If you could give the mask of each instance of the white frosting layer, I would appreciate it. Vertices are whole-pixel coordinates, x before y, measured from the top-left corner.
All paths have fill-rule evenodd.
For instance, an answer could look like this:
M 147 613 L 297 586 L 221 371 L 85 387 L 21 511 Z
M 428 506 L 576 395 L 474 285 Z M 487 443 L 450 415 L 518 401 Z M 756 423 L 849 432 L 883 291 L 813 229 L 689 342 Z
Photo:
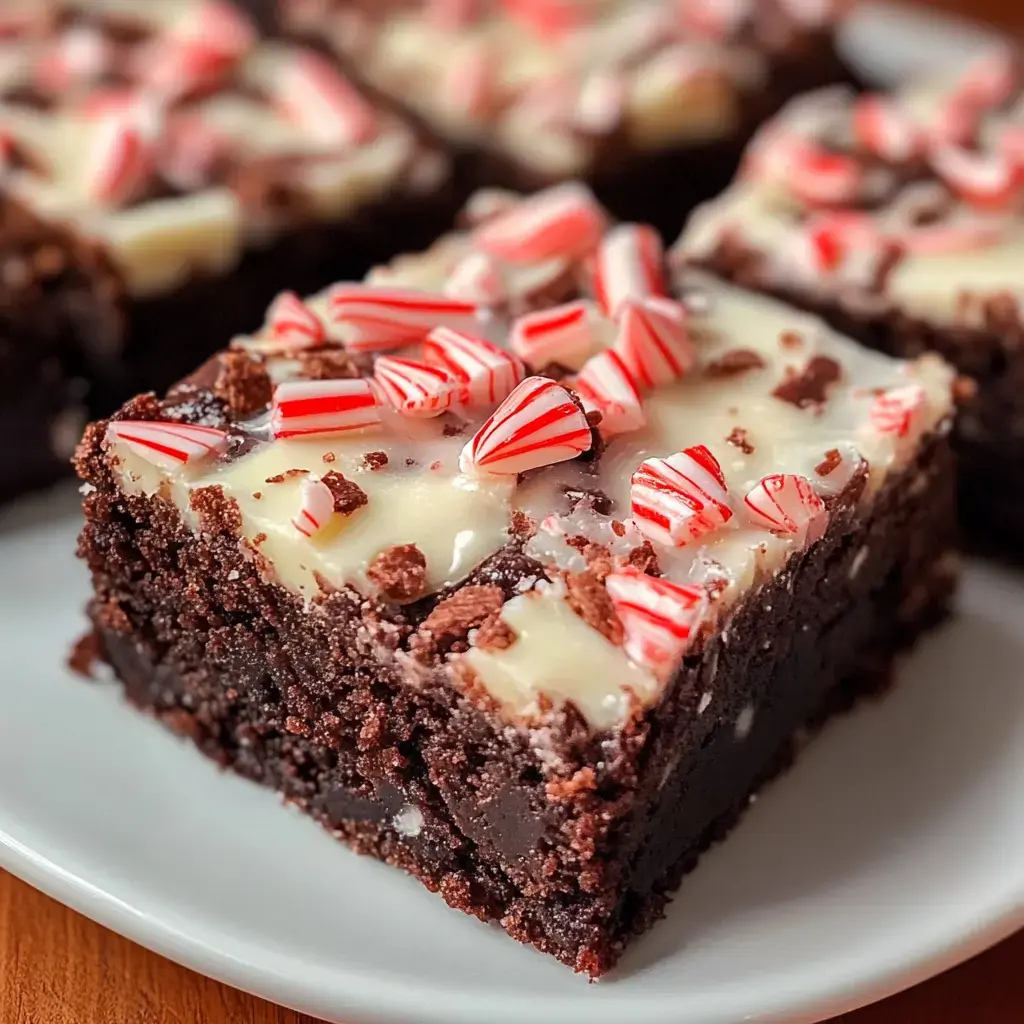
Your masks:
M 786 176 L 745 174 L 725 193 L 694 213 L 676 248 L 680 256 L 700 259 L 711 255 L 724 239 L 733 238 L 763 255 L 773 282 L 801 288 L 813 296 L 837 296 L 841 301 L 865 304 L 867 309 L 894 308 L 930 324 L 980 326 L 984 300 L 997 295 L 1012 295 L 1024 306 L 1024 219 L 1018 206 L 992 213 L 952 199 L 937 179 L 902 187 L 882 170 L 871 180 L 876 192 L 870 216 L 879 229 L 899 242 L 913 229 L 912 218 L 920 200 L 937 195 L 945 204 L 945 213 L 931 226 L 948 237 L 947 250 L 903 252 L 889 273 L 882 291 L 857 277 L 855 265 L 849 272 L 824 273 L 808 266 L 802 230 L 807 217 L 814 212 L 789 189 Z M 825 135 L 849 143 L 853 99 L 831 91 L 799 99 L 782 113 L 772 127 L 813 139 Z M 894 100 L 919 129 L 928 129 L 949 102 L 955 83 L 915 86 Z M 1024 132 L 1024 103 L 989 114 L 981 129 L 982 146 L 1013 126 Z
M 764 86 L 771 72 L 772 50 L 800 28 L 782 23 L 783 13 L 774 12 L 774 36 L 753 44 L 739 31 L 756 19 L 755 4 L 728 5 L 742 12 L 733 28 L 713 35 L 695 32 L 680 4 L 666 0 L 598 0 L 592 3 L 564 6 L 579 23 L 564 32 L 542 33 L 495 2 L 476 5 L 466 21 L 450 26 L 424 12 L 420 5 L 365 17 L 349 5 L 311 2 L 289 5 L 287 14 L 294 29 L 321 35 L 356 65 L 370 84 L 401 101 L 448 136 L 500 148 L 542 174 L 570 176 L 586 169 L 602 136 L 620 130 L 630 144 L 645 148 L 728 137 L 737 129 L 743 95 Z M 481 75 L 485 84 L 475 93 Z
M 575 537 L 605 546 L 614 559 L 623 559 L 644 540 L 629 518 L 629 479 L 643 460 L 705 444 L 721 464 L 734 517 L 720 527 L 682 547 L 653 544 L 661 572 L 672 583 L 712 586 L 711 615 L 723 623 L 750 588 L 780 570 L 808 540 L 780 535 L 746 518 L 742 498 L 767 474 L 798 474 L 824 497 L 835 496 L 866 465 L 867 480 L 860 499 L 866 512 L 883 480 L 916 457 L 918 434 L 944 429 L 951 414 L 952 371 L 934 356 L 906 364 L 855 345 L 814 319 L 771 300 L 732 288 L 692 270 L 679 275 L 671 288 L 687 305 L 697 364 L 685 378 L 644 396 L 645 429 L 612 438 L 594 464 L 574 460 L 534 471 L 521 479 L 463 475 L 458 453 L 490 409 L 474 409 L 460 434 L 455 414 L 419 421 L 387 411 L 379 428 L 314 440 L 269 440 L 264 419 L 242 425 L 259 443 L 233 462 L 206 461 L 169 474 L 136 457 L 118 442 L 112 446 L 126 491 L 166 494 L 198 529 L 188 497 L 196 488 L 219 484 L 241 509 L 244 537 L 260 551 L 273 578 L 310 601 L 319 591 L 320 580 L 373 595 L 373 559 L 392 546 L 414 544 L 424 554 L 431 591 L 459 583 L 510 539 L 513 510 L 523 511 L 539 525 L 525 550 L 552 577 L 587 567 Z M 517 638 L 504 650 L 473 649 L 462 658 L 513 721 L 535 718 L 545 707 L 571 700 L 595 730 L 615 729 L 636 701 L 642 707 L 656 700 L 666 673 L 637 664 L 571 610 L 557 584 L 507 602 L 501 617 Z M 294 469 L 320 476 L 333 469 L 363 488 L 369 503 L 347 517 L 337 513 L 312 540 L 294 527 L 302 479 Z M 442 289 L 449 270 L 473 249 L 472 235 L 448 238 L 425 254 L 396 261 L 383 276 L 396 286 Z M 871 410 L 879 390 L 918 383 L 927 399 L 912 436 L 881 435 L 871 425 Z M 801 376 L 811 359 L 825 359 L 836 378 L 819 403 L 805 409 L 772 394 L 780 384 Z M 498 265 L 514 302 L 527 303 L 536 268 L 517 271 Z M 481 313 L 479 330 L 504 346 L 510 333 L 504 315 Z M 585 500 L 571 511 L 565 490 L 600 492 L 612 505 L 604 512 Z M 277 382 L 295 377 L 301 366 L 292 359 L 274 358 L 269 367 Z M 363 459 L 374 450 L 388 453 L 388 467 L 373 473 Z M 611 345 L 616 332 L 609 320 L 597 332 L 597 345 Z M 326 314 L 326 295 L 310 300 L 310 308 Z M 819 469 L 840 461 L 831 474 Z M 416 345 L 401 353 L 416 358 Z M 737 360 L 747 368 L 728 372 Z
M 192 193 L 130 206 L 101 208 L 90 198 L 86 173 L 101 119 L 83 112 L 94 86 L 87 82 L 61 92 L 56 106 L 40 111 L 20 104 L 0 102 L 0 126 L 11 133 L 29 166 L 4 175 L 3 186 L 45 217 L 64 220 L 104 245 L 131 295 L 148 296 L 173 290 L 191 275 L 230 272 L 247 246 L 263 244 L 287 224 L 257 216 L 229 188 L 198 186 Z M 305 127 L 284 115 L 272 101 L 300 50 L 277 43 L 263 43 L 244 59 L 228 86 L 188 105 L 188 118 L 215 131 L 241 166 L 287 160 L 287 167 L 268 173 L 297 197 L 301 218 L 339 219 L 379 197 L 405 175 L 408 187 L 430 188 L 438 176 L 415 182 L 410 170 L 418 145 L 409 127 L 380 113 L 378 133 L 371 141 L 343 148 L 322 143 Z M 63 5 L 135 21 L 156 34 L 179 21 L 192 0 L 80 0 Z M 35 41 L 16 39 L 0 45 L 0 91 L 32 82 L 38 63 L 52 54 L 58 36 Z M 132 51 L 140 59 L 144 42 Z

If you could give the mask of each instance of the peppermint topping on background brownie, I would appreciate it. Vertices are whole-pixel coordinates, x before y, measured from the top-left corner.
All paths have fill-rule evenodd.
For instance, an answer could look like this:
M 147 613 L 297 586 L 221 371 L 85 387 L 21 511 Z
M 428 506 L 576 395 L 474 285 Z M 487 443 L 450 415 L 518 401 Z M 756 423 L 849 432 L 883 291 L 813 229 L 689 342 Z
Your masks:
M 838 300 L 856 312 L 897 310 L 933 324 L 979 326 L 990 316 L 989 302 L 1009 299 L 1020 317 L 1022 290 L 1019 268 L 1024 260 L 1024 67 L 1020 54 L 1007 47 L 993 51 L 959 77 L 911 86 L 896 94 L 858 96 L 839 88 L 801 96 L 761 130 L 750 146 L 738 181 L 721 197 L 698 210 L 676 247 L 679 257 L 716 261 L 762 287 L 794 289 Z
M 950 412 L 951 372 L 934 356 L 906 364 L 860 349 L 812 318 L 689 270 L 674 274 L 643 225 L 614 226 L 582 186 L 562 187 L 522 201 L 508 195 L 475 225 L 373 273 L 365 284 L 341 283 L 306 299 L 284 292 L 254 336 L 237 339 L 215 385 L 228 411 L 223 426 L 117 418 L 105 429 L 115 472 L 125 492 L 164 495 L 199 529 L 198 508 L 188 497 L 215 487 L 222 503 L 234 502 L 243 543 L 257 545 L 264 572 L 313 606 L 328 592 L 349 586 L 371 605 L 410 615 L 417 659 L 452 657 L 513 717 L 537 717 L 571 700 L 593 729 L 613 728 L 654 697 L 681 659 L 751 589 L 821 538 L 837 510 L 871 498 L 888 474 L 906 465 L 920 439 L 943 424 Z M 503 299 L 493 304 L 446 297 L 445 281 L 466 260 L 489 249 Z M 576 337 L 539 357 L 523 318 L 555 331 L 566 316 L 573 332 L 585 318 L 585 348 Z M 353 376 L 320 380 L 303 362 L 312 349 L 350 358 Z M 224 372 L 261 382 L 261 401 L 230 402 Z M 553 264 L 570 288 L 556 299 L 526 298 Z M 512 552 L 522 561 L 521 576 L 499 582 L 486 576 L 491 559 Z M 440 592 L 444 600 L 418 614 L 407 609 Z M 528 375 L 523 363 L 543 364 L 543 375 Z

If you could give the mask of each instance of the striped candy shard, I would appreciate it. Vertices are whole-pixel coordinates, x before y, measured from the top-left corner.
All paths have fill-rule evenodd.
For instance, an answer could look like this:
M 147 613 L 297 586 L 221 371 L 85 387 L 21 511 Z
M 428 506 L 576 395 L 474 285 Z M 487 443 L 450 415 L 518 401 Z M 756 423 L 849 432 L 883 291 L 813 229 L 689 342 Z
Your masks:
M 646 422 L 640 393 L 632 374 L 619 354 L 611 349 L 595 355 L 587 361 L 574 382 L 574 387 L 583 403 L 585 410 L 599 412 L 602 418 L 598 428 L 602 436 L 611 436 L 641 429 Z
M 188 6 L 182 16 L 172 27 L 171 34 L 175 38 L 201 44 L 207 48 L 234 58 L 241 57 L 250 50 L 256 41 L 257 33 L 250 19 L 232 4 L 223 0 L 201 0 Z
M 517 318 L 511 327 L 510 344 L 514 352 L 531 368 L 541 369 L 555 362 L 570 367 L 576 366 L 592 352 L 597 342 L 593 306 L 584 299 L 526 314 Z
M 855 136 L 861 145 L 871 153 L 891 163 L 906 163 L 923 153 L 927 139 L 911 118 L 907 116 L 891 98 L 879 95 L 867 95 L 858 100 L 854 110 L 853 123 Z
M 931 159 L 932 167 L 954 193 L 968 203 L 983 209 L 1000 210 L 1013 205 L 1024 193 L 1024 164 L 1007 153 L 980 153 L 955 145 L 940 145 L 933 148 Z
M 467 474 L 513 475 L 574 458 L 591 448 L 593 439 L 585 414 L 567 390 L 548 378 L 527 377 L 505 400 L 464 448 L 460 457 L 460 469 Z
M 374 365 L 374 379 L 390 403 L 400 412 L 407 416 L 430 417 L 440 415 L 456 401 L 460 390 L 459 382 L 443 368 L 404 358 L 384 356 L 377 359 Z
M 471 251 L 452 268 L 443 286 L 443 292 L 448 297 L 484 306 L 492 305 L 502 302 L 507 296 L 507 290 L 496 261 L 489 255 L 481 251 Z
M 274 391 L 271 416 L 271 432 L 276 439 L 331 434 L 373 426 L 380 421 L 380 411 L 376 396 L 369 381 L 365 379 L 338 379 L 334 380 L 303 380 L 280 383 Z
M 923 387 L 917 384 L 910 384 L 886 390 L 875 396 L 869 415 L 869 422 L 874 431 L 884 436 L 892 436 L 898 439 L 912 438 L 920 432 L 928 405 L 928 397 Z
M 113 206 L 122 205 L 136 196 L 147 180 L 152 167 L 151 147 L 135 111 L 124 114 L 111 114 L 102 118 L 96 127 L 85 169 L 86 184 L 90 197 L 99 204 Z
M 703 444 L 688 448 L 665 459 L 657 458 L 646 460 L 632 476 L 630 491 L 632 517 L 640 531 L 651 540 L 669 546 L 684 546 L 718 529 L 734 517 L 722 469 L 712 453 Z
M 653 296 L 642 300 L 626 300 L 622 305 L 619 318 L 619 333 L 614 348 L 640 386 L 650 388 L 671 383 L 685 375 L 692 367 L 696 357 L 687 326 L 687 312 L 683 305 L 670 299 Z
M 308 538 L 312 538 L 327 525 L 334 513 L 335 498 L 329 487 L 319 478 L 307 476 L 301 480 L 299 488 L 299 508 L 291 522 L 296 531 Z
M 823 535 L 829 519 L 828 511 L 809 480 L 805 477 L 793 474 L 773 474 L 763 478 L 745 495 L 744 504 L 747 517 L 753 524 L 769 530 L 774 533 L 798 539 L 802 542 L 813 543 Z
M 324 57 L 305 51 L 295 56 L 283 69 L 276 92 L 276 99 L 289 117 L 324 144 L 344 148 L 368 141 L 377 133 L 378 122 L 375 110 L 343 76 Z
M 326 327 L 318 316 L 294 292 L 286 291 L 279 294 L 268 309 L 265 327 L 271 349 L 284 352 L 299 351 L 323 345 L 327 339 Z
M 482 338 L 445 327 L 437 327 L 429 333 L 423 347 L 424 358 L 430 364 L 444 369 L 458 382 L 460 389 L 458 400 L 461 405 L 492 405 L 505 399 L 524 378 L 525 370 L 521 362 L 509 352 Z
M 609 574 L 606 580 L 606 589 L 625 632 L 624 649 L 632 660 L 657 672 L 670 671 L 688 649 L 708 612 L 708 600 L 705 591 L 699 586 L 677 584 L 664 579 L 642 574 L 634 569 Z
M 332 322 L 346 327 L 345 343 L 349 351 L 364 352 L 397 348 L 422 341 L 434 327 L 445 326 L 460 330 L 470 330 L 478 324 L 477 307 L 473 303 L 411 290 L 358 284 L 335 285 L 328 297 L 328 314 Z
M 229 436 L 225 431 L 207 427 L 173 422 L 120 420 L 109 423 L 106 434 L 107 440 L 122 444 L 147 461 L 164 469 L 173 470 L 190 463 L 221 454 L 226 450 Z
M 589 189 L 577 183 L 568 183 L 552 187 L 518 203 L 510 209 L 485 222 L 474 232 L 474 241 L 478 247 L 498 258 L 515 264 L 532 263 L 555 258 L 576 259 L 592 252 L 600 240 L 606 225 L 606 216 Z
M 603 311 L 612 318 L 616 317 L 625 301 L 643 299 L 650 295 L 665 295 L 664 268 L 664 253 L 660 235 L 648 225 L 622 224 L 613 228 L 603 237 L 595 256 L 594 285 L 598 301 Z

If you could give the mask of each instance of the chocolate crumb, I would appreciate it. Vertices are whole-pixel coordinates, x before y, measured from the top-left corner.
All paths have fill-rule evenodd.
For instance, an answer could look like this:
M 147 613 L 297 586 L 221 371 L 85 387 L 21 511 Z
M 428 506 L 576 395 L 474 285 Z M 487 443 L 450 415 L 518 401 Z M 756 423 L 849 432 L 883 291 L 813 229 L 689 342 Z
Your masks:
M 368 578 L 389 598 L 397 602 L 409 602 L 424 595 L 426 588 L 426 558 L 416 545 L 396 545 L 386 549 L 376 556 L 367 571 Z
M 591 410 L 585 413 L 586 421 L 592 430 L 598 428 L 603 419 L 602 413 L 598 410 Z
M 327 485 L 334 498 L 334 512 L 347 516 L 351 514 L 368 503 L 368 498 L 365 492 L 355 483 L 346 479 L 342 474 L 335 471 L 330 471 L 322 477 L 323 483 Z
M 455 642 L 465 639 L 471 629 L 480 627 L 492 616 L 499 612 L 504 602 L 504 595 L 499 587 L 492 585 L 467 585 L 438 603 L 420 626 L 420 633 L 428 635 L 439 650 L 446 650 Z
M 405 464 L 408 468 L 415 467 L 418 463 L 416 459 L 408 456 L 405 460 Z
M 195 489 L 189 497 L 189 506 L 198 515 L 201 532 L 205 534 L 221 534 L 240 535 L 242 528 L 242 515 L 236 500 L 226 495 L 221 485 L 211 485 Z
M 822 477 L 830 475 L 842 462 L 842 457 L 838 449 L 833 448 L 825 452 L 824 460 L 815 467 L 815 473 Z
M 218 355 L 219 367 L 212 389 L 213 394 L 223 401 L 232 415 L 242 418 L 263 410 L 270 404 L 272 397 L 272 383 L 265 367 L 244 351 L 227 351 Z
M 809 360 L 803 369 L 778 385 L 771 394 L 778 399 L 803 409 L 824 404 L 827 399 L 829 387 L 840 380 L 842 376 L 840 364 L 830 357 L 816 356 Z
M 616 520 L 612 520 L 610 524 L 612 531 L 616 536 L 621 537 L 625 536 L 626 530 L 625 525 L 620 521 Z
M 322 457 L 322 461 L 326 464 L 333 464 L 336 460 L 336 455 L 332 452 L 329 451 L 324 453 Z
M 730 434 L 726 439 L 727 443 L 737 448 L 742 452 L 747 455 L 753 454 L 756 448 L 750 443 L 747 429 L 738 426 L 733 428 Z
M 613 644 L 620 645 L 623 640 L 623 629 L 611 599 L 604 585 L 590 569 L 581 572 L 566 574 L 565 580 L 568 592 L 567 600 L 571 608 L 589 625 L 598 631 Z
M 459 436 L 465 433 L 466 429 L 466 424 L 454 421 L 451 421 L 444 424 L 442 431 L 443 437 L 452 437 Z
M 482 623 L 477 632 L 474 641 L 474 645 L 477 649 L 492 651 L 503 650 L 512 646 L 516 639 L 516 635 L 501 617 L 500 611 L 492 614 Z
M 252 494 L 252 498 L 255 500 L 261 500 L 263 495 L 261 491 L 254 491 Z
M 254 546 L 258 546 L 266 542 L 268 538 L 266 533 L 261 532 L 252 537 L 252 542 Z
M 632 567 L 645 574 L 656 574 L 660 572 L 660 568 L 655 550 L 651 542 L 645 540 L 642 544 L 632 550 L 628 557 L 628 562 Z
M 293 468 L 283 472 L 274 476 L 265 479 L 265 483 L 270 484 L 277 484 L 282 483 L 294 478 L 308 475 L 309 470 Z
M 388 466 L 388 455 L 383 451 L 373 451 L 365 454 L 363 458 L 363 463 L 364 467 L 371 471 L 376 471 Z
M 734 349 L 725 353 L 717 359 L 707 364 L 704 368 L 704 373 L 706 377 L 717 378 L 735 376 L 751 370 L 763 368 L 766 364 L 763 358 L 755 351 L 747 349 Z
M 535 534 L 537 529 L 535 521 L 520 509 L 512 509 L 510 519 L 510 528 L 512 535 L 523 541 L 527 540 Z
M 553 780 L 548 782 L 545 788 L 548 799 L 554 802 L 566 801 L 588 792 L 594 792 L 597 788 L 597 778 L 593 768 L 587 766 L 577 770 L 569 780 Z
M 321 380 L 344 379 L 358 376 L 358 370 L 349 355 L 341 349 L 319 349 L 298 354 L 303 377 L 313 380 Z
M 957 404 L 963 404 L 972 400 L 978 395 L 978 384 L 976 380 L 970 377 L 958 375 L 953 382 L 952 391 L 954 399 Z
M 91 630 L 76 641 L 68 657 L 67 663 L 70 670 L 76 674 L 88 679 L 95 679 L 95 666 L 100 660 L 100 651 L 99 636 L 95 630 Z
M 788 330 L 781 333 L 779 340 L 780 346 L 784 349 L 799 349 L 803 347 L 804 343 L 803 337 L 797 331 Z

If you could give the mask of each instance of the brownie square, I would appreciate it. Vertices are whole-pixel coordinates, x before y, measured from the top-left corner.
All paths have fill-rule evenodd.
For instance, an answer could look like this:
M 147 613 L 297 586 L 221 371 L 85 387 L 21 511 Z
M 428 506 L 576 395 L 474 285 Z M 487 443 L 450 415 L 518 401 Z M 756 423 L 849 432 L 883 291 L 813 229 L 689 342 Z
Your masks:
M 612 224 L 584 187 L 568 184 L 525 200 L 493 192 L 472 202 L 466 229 L 376 271 L 365 284 L 341 283 L 307 300 L 276 301 L 260 331 L 240 339 L 161 398 L 145 394 L 89 428 L 78 452 L 86 521 L 79 548 L 93 576 L 90 617 L 99 650 L 134 702 L 224 765 L 278 790 L 357 851 L 405 869 L 449 902 L 595 978 L 612 968 L 631 939 L 655 923 L 682 877 L 820 722 L 862 694 L 885 686 L 897 654 L 945 614 L 955 578 L 953 472 L 948 440 L 953 374 L 936 355 L 903 362 L 853 344 L 815 318 L 692 270 L 670 273 L 652 227 Z
M 807 89 L 852 78 L 836 52 L 834 33 L 846 4 L 765 0 L 723 4 L 692 0 L 600 0 L 596 2 L 507 3 L 495 0 L 459 4 L 398 0 L 279 0 L 283 29 L 333 52 L 349 73 L 418 121 L 457 155 L 460 176 L 473 187 L 502 187 L 528 192 L 571 178 L 584 179 L 616 217 L 656 224 L 666 238 L 675 238 L 689 209 L 726 187 L 750 133 L 787 99 Z
M 324 57 L 298 47 L 261 41 L 242 10 L 219 0 L 154 0 L 132 6 L 107 0 L 38 0 L 0 16 L 0 257 L 5 298 L 0 326 L 0 369 L 11 398 L 3 400 L 3 416 L 17 425 L 24 442 L 1 458 L 2 499 L 63 474 L 88 416 L 109 412 L 131 395 L 152 387 L 162 391 L 238 332 L 254 329 L 285 278 L 305 292 L 343 277 L 358 276 L 400 246 L 423 245 L 449 225 L 458 206 L 446 156 L 422 141 L 419 132 L 356 91 Z
M 729 190 L 695 214 L 676 247 L 679 259 L 711 268 L 730 280 L 776 295 L 822 315 L 842 331 L 870 347 L 904 358 L 937 351 L 962 374 L 963 405 L 953 438 L 960 465 L 960 515 L 971 543 L 1006 557 L 1021 558 L 1024 524 L 1018 510 L 1024 494 L 1024 329 L 1021 301 L 1024 289 L 1024 166 L 1019 147 L 1024 86 L 1019 55 L 1008 49 L 987 56 L 961 76 L 913 86 L 893 95 L 856 96 L 840 90 L 811 94 L 793 103 L 752 143 L 743 172 Z

